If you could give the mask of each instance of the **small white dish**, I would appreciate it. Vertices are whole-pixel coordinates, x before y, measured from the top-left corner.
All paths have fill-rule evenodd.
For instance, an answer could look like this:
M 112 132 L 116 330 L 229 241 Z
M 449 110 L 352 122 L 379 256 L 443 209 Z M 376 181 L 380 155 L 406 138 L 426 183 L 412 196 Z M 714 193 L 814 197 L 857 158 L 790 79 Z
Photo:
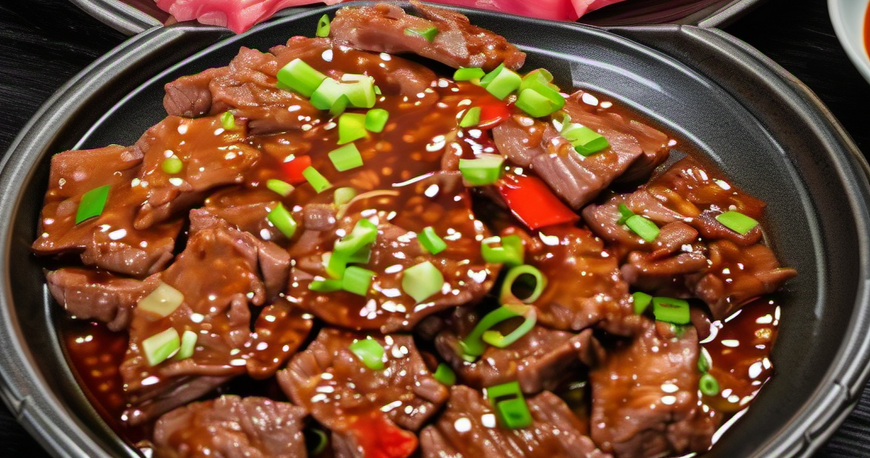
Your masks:
M 870 82 L 870 57 L 865 46 L 865 19 L 870 0 L 828 0 L 829 14 L 836 34 L 840 42 L 850 59 L 863 76 Z

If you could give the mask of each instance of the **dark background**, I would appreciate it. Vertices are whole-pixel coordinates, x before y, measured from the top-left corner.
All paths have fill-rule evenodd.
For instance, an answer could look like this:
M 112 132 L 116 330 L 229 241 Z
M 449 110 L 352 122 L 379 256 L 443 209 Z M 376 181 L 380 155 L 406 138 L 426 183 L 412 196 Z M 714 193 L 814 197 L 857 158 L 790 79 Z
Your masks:
M 0 152 L 5 152 L 14 138 L 43 101 L 71 77 L 94 60 L 123 41 L 125 37 L 79 10 L 67 0 L 3 0 L 0 4 Z M 724 29 L 760 50 L 798 78 L 817 94 L 865 153 L 870 152 L 870 86 L 852 65 L 835 37 L 824 0 L 769 0 Z M 859 406 L 813 458 L 870 458 L 870 386 L 862 394 Z M 41 457 L 49 455 L 18 424 L 5 405 L 0 404 L 0 457 Z

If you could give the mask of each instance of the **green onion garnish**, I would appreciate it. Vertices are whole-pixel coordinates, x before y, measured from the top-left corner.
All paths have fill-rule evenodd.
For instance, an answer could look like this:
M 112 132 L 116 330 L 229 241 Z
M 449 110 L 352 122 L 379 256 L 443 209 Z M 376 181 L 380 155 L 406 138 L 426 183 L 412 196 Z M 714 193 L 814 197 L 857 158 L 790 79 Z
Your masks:
M 425 261 L 404 270 L 401 286 L 403 291 L 414 299 L 418 303 L 441 291 L 444 284 L 444 279 L 442 273 L 429 261 Z
M 584 156 L 590 156 L 604 150 L 610 146 L 606 138 L 602 136 L 590 128 L 579 124 L 567 124 L 563 129 L 561 133 L 563 137 L 567 139 L 574 147 L 577 152 Z
M 543 86 L 550 87 L 550 84 L 553 80 L 553 74 L 544 68 L 538 68 L 526 74 L 522 79 L 519 91 L 529 88 Z
M 137 302 L 137 307 L 141 310 L 150 312 L 160 317 L 166 317 L 173 313 L 184 301 L 184 296 L 181 292 L 164 282 L 160 282 L 156 288 Z
M 351 187 L 341 187 L 336 189 L 334 193 L 334 204 L 338 206 L 343 205 L 347 203 L 354 198 L 357 194 L 356 190 Z
M 235 130 L 237 126 L 235 120 L 233 113 L 228 110 L 220 115 L 220 119 L 222 126 L 225 130 Z
M 356 168 L 363 165 L 363 160 L 361 155 L 355 144 L 351 143 L 340 147 L 328 153 L 329 158 L 333 164 L 337 171 L 341 172 Z
M 105 185 L 93 189 L 83 194 L 80 200 L 76 215 L 75 224 L 78 224 L 90 218 L 100 216 L 104 209 L 108 199 L 108 195 L 111 187 L 110 185 Z
M 454 81 L 472 81 L 479 80 L 485 76 L 486 72 L 482 68 L 470 67 L 466 67 L 464 68 L 460 68 L 455 71 L 453 77 Z
M 345 95 L 343 86 L 339 81 L 325 76 L 320 85 L 310 94 L 310 101 L 317 109 L 324 110 L 330 110 L 335 105 L 339 98 Z M 348 103 L 349 101 L 344 102 Z
M 326 279 L 318 276 L 313 279 L 308 285 L 308 289 L 313 291 L 325 293 L 328 292 L 333 292 L 342 289 L 342 279 Z
M 297 57 L 280 69 L 277 73 L 277 78 L 280 85 L 293 90 L 306 97 L 311 97 L 315 91 L 327 78 L 326 76 L 309 65 Z
M 283 235 L 289 239 L 293 237 L 297 229 L 297 223 L 287 209 L 279 202 L 269 213 L 267 216 L 267 220 L 273 224 Z
M 746 215 L 736 211 L 727 211 L 716 216 L 715 219 L 728 228 L 734 231 L 744 235 L 748 233 L 758 225 L 758 221 Z
M 478 356 L 482 355 L 486 348 L 485 343 L 482 338 L 485 333 L 498 324 L 509 319 L 519 317 L 527 317 L 534 312 L 530 311 L 531 307 L 521 304 L 510 303 L 502 305 L 486 315 L 479 321 L 468 335 L 461 339 L 459 343 L 463 359 L 470 362 L 474 361 Z
M 344 113 L 339 117 L 338 124 L 338 131 L 339 137 L 338 144 L 343 145 L 354 141 L 358 139 L 365 138 L 367 134 L 365 126 L 366 122 L 366 115 L 359 113 Z
M 404 31 L 405 35 L 412 36 L 418 36 L 423 38 L 430 42 L 432 42 L 439 33 L 438 27 L 432 26 L 426 29 L 418 29 L 406 28 Z
M 549 115 L 561 109 L 565 105 L 565 100 L 558 91 L 546 85 L 539 84 L 520 90 L 515 106 L 533 117 L 541 117 Z
M 710 363 L 705 354 L 705 351 L 703 347 L 700 347 L 701 351 L 699 352 L 699 356 L 697 364 L 698 370 L 703 374 L 708 372 L 710 367 Z
M 318 37 L 327 37 L 330 32 L 330 20 L 328 15 L 324 14 L 318 21 L 318 23 L 315 35 Z
M 357 356 L 364 365 L 373 370 L 382 370 L 385 366 L 384 355 L 385 357 L 385 350 L 381 344 L 372 338 L 367 338 L 350 344 L 348 348 Z
M 183 169 L 183 161 L 179 158 L 174 155 L 165 159 L 161 164 L 161 169 L 168 174 L 172 174 L 172 175 L 180 173 Z
M 355 266 L 348 266 L 345 271 L 342 282 L 342 289 L 349 292 L 365 297 L 367 294 L 370 286 L 376 273 L 370 270 Z
M 180 348 L 180 339 L 178 333 L 175 329 L 171 327 L 159 333 L 145 339 L 141 343 L 142 350 L 149 365 L 153 367 L 164 361 L 174 354 Z
M 284 197 L 290 195 L 295 189 L 295 187 L 289 183 L 278 179 L 268 179 L 266 183 L 266 188 Z
M 666 322 L 673 324 L 682 325 L 689 324 L 691 321 L 690 310 L 688 302 L 684 300 L 666 297 L 654 297 L 652 301 L 653 303 L 653 312 L 656 320 Z
M 651 295 L 641 292 L 636 292 L 632 294 L 634 312 L 637 314 L 642 314 L 648 307 L 652 302 L 653 298 Z
M 330 182 L 318 171 L 312 166 L 308 166 L 304 171 L 303 169 L 302 174 L 306 179 L 312 186 L 317 193 L 323 192 L 324 190 L 328 189 L 332 186 Z
M 459 159 L 459 163 L 458 167 L 465 181 L 472 186 L 483 186 L 493 184 L 500 179 L 504 171 L 504 157 L 496 154 L 488 154 L 484 153 L 479 155 L 474 159 Z
M 478 125 L 480 121 L 481 111 L 482 111 L 481 107 L 472 107 L 467 110 L 464 114 L 459 123 L 459 126 L 465 128 L 472 127 Z
M 505 427 L 512 429 L 518 429 L 525 428 L 531 425 L 533 420 L 518 382 L 514 381 L 507 383 L 485 388 L 485 393 L 492 406 L 496 411 L 500 420 Z
M 496 264 L 503 263 L 509 266 L 515 266 L 523 264 L 524 260 L 524 246 L 521 238 L 517 234 L 503 237 L 493 237 L 485 239 L 481 242 L 481 252 L 482 256 L 487 263 Z M 500 242 L 500 246 L 493 246 L 493 244 Z
M 373 108 L 366 113 L 365 118 L 365 129 L 376 134 L 382 132 L 386 125 L 389 118 L 389 111 L 379 108 Z
M 453 386 L 456 382 L 456 375 L 454 371 L 447 364 L 443 363 L 439 363 L 433 375 L 435 379 L 444 385 L 449 386 Z
M 343 92 L 349 99 L 349 106 L 357 108 L 372 108 L 376 102 L 376 95 L 374 81 L 370 76 L 363 74 L 352 74 L 348 73 L 341 76 L 341 88 Z
M 522 264 L 511 268 L 506 275 L 501 290 L 500 301 L 504 304 L 509 303 L 515 298 L 527 304 L 532 303 L 538 299 L 546 287 L 547 279 L 541 271 L 533 266 L 526 264 Z M 532 284 L 531 291 L 525 298 L 516 297 L 514 293 L 515 286 L 527 287 L 530 283 Z
M 346 270 L 348 262 L 347 258 L 341 254 L 336 254 L 333 252 L 326 252 L 321 256 L 327 273 L 330 277 L 337 279 L 342 279 Z
M 368 219 L 363 218 L 358 220 L 351 232 L 335 242 L 334 248 L 334 252 L 347 259 L 351 256 L 370 246 L 376 240 L 378 232 L 377 226 Z
M 192 356 L 195 350 L 195 346 L 198 339 L 198 334 L 190 330 L 186 330 L 182 333 L 180 347 L 174 358 L 177 360 L 180 360 L 188 358 Z
M 710 397 L 718 395 L 720 387 L 718 382 L 715 377 L 708 373 L 703 374 L 699 381 L 699 388 L 703 395 L 710 396 Z
M 518 89 L 523 79 L 515 72 L 505 67 L 503 63 L 488 73 L 481 79 L 480 84 L 490 93 L 499 99 L 503 99 L 513 92 Z
M 651 243 L 656 239 L 660 231 L 654 222 L 641 215 L 633 215 L 626 219 L 625 224 L 629 229 L 640 237 L 646 242 Z
M 349 98 L 344 93 L 335 100 L 329 110 L 330 115 L 337 116 L 343 113 L 350 104 Z
M 485 331 L 482 335 L 482 340 L 491 345 L 498 348 L 504 348 L 509 346 L 531 331 L 535 326 L 537 317 L 535 307 L 527 307 L 523 312 L 524 319 L 523 323 L 507 335 L 503 335 L 497 330 L 491 329 Z
M 442 238 L 438 236 L 433 227 L 427 225 L 418 235 L 418 239 L 421 245 L 429 252 L 434 255 L 436 255 L 447 248 L 447 244 Z
M 635 215 L 624 203 L 621 203 L 617 206 L 621 216 L 617 221 L 617 224 L 625 224 L 628 218 Z
M 314 445 L 310 447 L 309 456 L 316 456 L 320 454 L 325 451 L 329 443 L 329 439 L 326 432 L 319 428 L 311 428 L 307 431 L 309 431 L 316 437 L 316 441 Z

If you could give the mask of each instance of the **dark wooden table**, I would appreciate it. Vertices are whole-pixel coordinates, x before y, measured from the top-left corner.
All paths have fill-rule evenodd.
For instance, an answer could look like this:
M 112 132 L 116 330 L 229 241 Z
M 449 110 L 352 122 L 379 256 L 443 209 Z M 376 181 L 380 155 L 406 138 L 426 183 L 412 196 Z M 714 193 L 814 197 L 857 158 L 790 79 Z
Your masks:
M 125 37 L 80 11 L 67 0 L 0 1 L 0 152 L 5 152 L 13 139 L 42 102 L 66 81 L 95 59 L 123 41 Z M 751 44 L 780 64 L 811 88 L 831 110 L 865 153 L 870 152 L 870 86 L 850 63 L 834 35 L 824 0 L 770 0 L 725 29 Z M 870 458 L 870 386 L 863 393 L 859 406 L 813 458 Z M 18 424 L 5 405 L 0 404 L 0 457 L 37 457 L 50 456 Z

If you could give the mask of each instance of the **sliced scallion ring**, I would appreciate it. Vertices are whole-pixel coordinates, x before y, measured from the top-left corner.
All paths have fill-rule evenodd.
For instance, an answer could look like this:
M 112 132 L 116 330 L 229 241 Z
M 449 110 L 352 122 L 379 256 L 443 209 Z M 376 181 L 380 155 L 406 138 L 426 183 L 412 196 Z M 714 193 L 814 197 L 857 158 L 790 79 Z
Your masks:
M 425 261 L 421 263 L 405 269 L 403 273 L 401 285 L 404 292 L 409 295 L 418 303 L 422 302 L 440 291 L 444 284 L 443 274 L 429 261 Z
M 467 361 L 473 361 L 483 354 L 486 348 L 485 342 L 482 340 L 483 334 L 498 324 L 509 319 L 519 317 L 523 317 L 531 313 L 530 311 L 531 307 L 521 304 L 512 303 L 503 305 L 497 308 L 483 317 L 475 326 L 469 334 L 460 340 L 459 344 L 463 359 Z
M 161 169 L 168 174 L 174 175 L 182 172 L 184 164 L 182 160 L 176 156 L 172 155 L 164 160 L 161 164 Z
M 666 297 L 653 297 L 653 310 L 656 320 L 678 325 L 685 325 L 691 323 L 691 319 L 689 303 L 685 300 Z
M 433 26 L 425 29 L 420 29 L 406 28 L 404 31 L 405 35 L 412 36 L 418 36 L 423 38 L 430 42 L 434 41 L 435 37 L 438 35 L 439 31 L 437 27 Z
M 635 214 L 626 219 L 625 224 L 628 228 L 646 242 L 651 243 L 655 241 L 661 231 L 655 223 L 644 216 Z
M 100 216 L 104 209 L 107 202 L 111 185 L 105 185 L 93 189 L 84 193 L 80 200 L 76 215 L 75 224 L 78 224 L 90 218 Z
M 533 307 L 528 307 L 523 312 L 524 321 L 515 329 L 506 335 L 501 334 L 498 330 L 490 329 L 485 331 L 482 335 L 482 340 L 490 345 L 499 348 L 504 348 L 511 345 L 531 331 L 535 326 L 537 318 L 536 309 Z
M 418 241 L 429 253 L 436 255 L 448 248 L 446 242 L 440 237 L 437 234 L 432 226 L 426 226 L 418 235 Z
M 520 429 L 528 427 L 534 422 L 518 382 L 514 381 L 503 384 L 485 388 L 485 394 L 492 406 L 496 411 L 498 417 L 503 426 L 510 429 Z
M 179 291 L 173 287 L 161 281 L 154 290 L 137 302 L 137 308 L 141 310 L 150 312 L 160 317 L 166 317 L 173 313 L 184 301 L 184 295 Z
M 480 81 L 481 85 L 491 94 L 501 100 L 502 100 L 519 88 L 522 78 L 515 72 L 509 69 L 502 63 L 493 70 L 485 75 Z
M 180 339 L 178 333 L 175 328 L 170 328 L 144 339 L 141 343 L 142 350 L 149 366 L 156 366 L 170 357 L 180 348 Z
M 173 359 L 180 360 L 189 358 L 194 355 L 196 343 L 198 339 L 198 334 L 190 330 L 185 330 L 182 334 L 180 347 Z
M 226 111 L 220 115 L 220 120 L 223 128 L 228 131 L 235 130 L 237 126 L 233 113 L 230 111 Z
M 269 213 L 267 216 L 267 220 L 273 224 L 283 235 L 289 239 L 293 237 L 297 229 L 298 225 L 288 210 L 279 202 Z
M 292 193 L 296 188 L 292 185 L 282 180 L 276 179 L 268 179 L 266 183 L 266 187 L 270 190 L 282 196 L 282 197 L 286 197 Z
M 357 194 L 356 190 L 351 187 L 341 187 L 336 189 L 333 196 L 334 204 L 339 206 L 347 203 L 354 198 Z
M 482 110 L 481 107 L 472 107 L 467 110 L 463 115 L 459 123 L 459 126 L 465 128 L 476 126 L 479 124 Z
M 449 386 L 453 386 L 456 382 L 457 378 L 455 373 L 450 366 L 444 363 L 439 363 L 433 375 L 434 378 L 444 385 Z
M 330 32 L 330 20 L 328 15 L 324 14 L 319 18 L 317 27 L 315 35 L 318 37 L 327 37 Z
M 379 133 L 383 131 L 389 119 L 389 111 L 379 108 L 373 108 L 368 111 L 365 116 L 365 129 L 374 133 Z
M 747 234 L 759 224 L 758 221 L 751 217 L 736 211 L 727 211 L 716 216 L 715 219 L 728 228 L 743 235 Z
M 493 184 L 500 179 L 504 171 L 504 157 L 500 155 L 483 153 L 472 159 L 459 159 L 459 163 L 458 168 L 464 180 L 469 184 L 473 186 L 483 186 Z
M 303 170 L 302 173 L 303 177 L 309 182 L 317 193 L 320 193 L 331 187 L 332 185 L 319 171 L 312 166 L 310 166 Z
M 708 373 L 704 373 L 701 377 L 699 381 L 699 388 L 702 393 L 706 396 L 712 397 L 718 395 L 720 390 L 719 384 L 716 378 Z
M 277 74 L 277 78 L 280 85 L 295 91 L 306 97 L 311 97 L 315 91 L 327 78 L 326 76 L 309 65 L 297 57 L 280 69 Z
M 641 292 L 636 292 L 632 294 L 633 306 L 635 314 L 642 314 L 649 306 L 652 302 L 653 298 L 651 295 Z
M 547 281 L 546 277 L 540 270 L 533 266 L 526 264 L 513 267 L 507 272 L 501 290 L 500 300 L 503 305 L 518 300 L 527 304 L 534 303 L 541 295 L 546 287 Z M 519 287 L 528 286 L 530 279 L 533 284 L 525 297 L 517 297 L 513 290 Z
M 374 370 L 382 370 L 385 366 L 385 349 L 378 341 L 369 338 L 357 340 L 357 341 L 349 345 L 349 350 L 354 353 L 367 368 Z
M 349 143 L 329 152 L 328 157 L 333 164 L 337 171 L 341 172 L 353 169 L 363 165 L 363 160 L 360 152 L 354 143 Z
M 481 242 L 481 252 L 482 256 L 487 263 L 496 264 L 502 263 L 511 266 L 515 266 L 523 264 L 524 260 L 524 246 L 521 238 L 517 235 L 511 235 L 502 237 L 493 237 L 485 239 Z M 499 242 L 501 246 L 493 246 Z
M 479 81 L 486 73 L 482 68 L 472 67 L 465 67 L 457 69 L 454 73 L 453 78 L 456 81 Z
M 365 297 L 367 294 L 370 286 L 375 275 L 373 271 L 356 266 L 348 266 L 345 271 L 342 281 L 342 289 L 349 292 Z

